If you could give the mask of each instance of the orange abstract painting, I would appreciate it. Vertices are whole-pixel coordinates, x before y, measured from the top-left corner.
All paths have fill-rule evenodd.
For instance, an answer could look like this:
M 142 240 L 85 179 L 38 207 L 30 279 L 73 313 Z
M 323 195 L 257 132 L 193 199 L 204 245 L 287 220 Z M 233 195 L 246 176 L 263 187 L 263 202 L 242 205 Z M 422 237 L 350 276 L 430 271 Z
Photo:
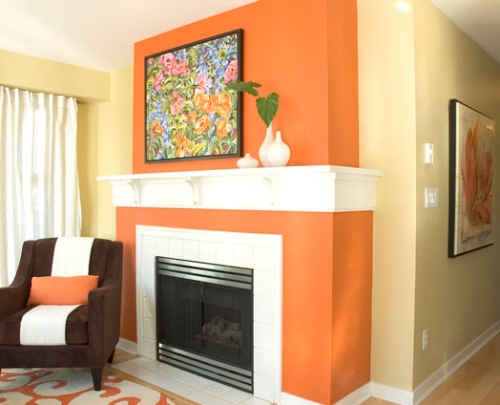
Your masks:
M 465 105 L 456 100 L 451 100 L 450 109 L 450 219 L 449 258 L 493 244 L 493 189 L 494 167 L 494 137 L 495 127 L 492 119 Z

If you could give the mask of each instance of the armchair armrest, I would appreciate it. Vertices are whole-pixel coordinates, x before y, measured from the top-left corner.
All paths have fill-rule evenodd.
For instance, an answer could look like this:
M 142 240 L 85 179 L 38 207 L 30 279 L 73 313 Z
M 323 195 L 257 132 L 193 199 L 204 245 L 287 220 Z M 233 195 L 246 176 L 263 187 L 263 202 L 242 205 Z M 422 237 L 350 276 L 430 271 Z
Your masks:
M 105 279 L 101 287 L 94 289 L 89 292 L 88 306 L 89 316 L 89 344 L 94 347 L 93 354 L 98 358 L 104 358 L 104 362 L 110 356 L 119 340 L 120 328 L 121 306 L 122 268 L 122 246 L 121 242 L 114 242 L 110 250 L 108 257 L 108 267 L 106 273 Z M 104 347 L 101 346 L 104 338 Z

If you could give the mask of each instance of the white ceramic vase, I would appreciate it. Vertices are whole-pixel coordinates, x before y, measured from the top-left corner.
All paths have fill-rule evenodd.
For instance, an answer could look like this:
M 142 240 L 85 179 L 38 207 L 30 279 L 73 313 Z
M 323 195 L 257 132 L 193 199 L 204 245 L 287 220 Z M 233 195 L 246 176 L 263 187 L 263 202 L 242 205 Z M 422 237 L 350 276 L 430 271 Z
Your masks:
M 258 166 L 259 164 L 258 160 L 254 158 L 248 153 L 242 158 L 238 159 L 237 164 L 238 168 L 254 168 Z
M 268 167 L 271 166 L 267 157 L 267 152 L 269 147 L 274 141 L 274 135 L 272 127 L 272 122 L 271 122 L 266 131 L 266 135 L 263 142 L 260 147 L 259 150 L 259 157 L 261 162 L 264 167 Z
M 267 158 L 270 165 L 274 167 L 277 166 L 286 166 L 291 156 L 291 152 L 290 148 L 282 139 L 281 131 L 277 131 L 275 141 L 271 144 L 267 150 Z

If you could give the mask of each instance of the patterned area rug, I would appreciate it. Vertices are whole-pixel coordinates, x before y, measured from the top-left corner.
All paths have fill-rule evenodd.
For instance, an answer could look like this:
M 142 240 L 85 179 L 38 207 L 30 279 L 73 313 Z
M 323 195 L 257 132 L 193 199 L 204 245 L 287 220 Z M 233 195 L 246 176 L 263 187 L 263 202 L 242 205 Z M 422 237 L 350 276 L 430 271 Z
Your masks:
M 1 371 L 0 380 L 0 404 L 17 405 L 37 405 L 41 404 L 74 405 L 109 405 L 113 404 L 128 405 L 179 405 L 164 394 L 117 376 L 107 374 L 103 376 L 102 388 L 99 392 L 94 391 L 91 376 L 89 370 L 83 369 L 6 369 Z

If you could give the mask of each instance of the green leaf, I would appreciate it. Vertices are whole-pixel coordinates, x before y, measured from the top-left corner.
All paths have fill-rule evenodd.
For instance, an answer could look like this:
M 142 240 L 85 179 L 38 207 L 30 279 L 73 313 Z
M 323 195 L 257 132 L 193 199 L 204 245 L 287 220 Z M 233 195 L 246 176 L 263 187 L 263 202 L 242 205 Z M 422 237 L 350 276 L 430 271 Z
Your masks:
M 250 81 L 251 82 L 243 82 L 241 81 L 237 83 L 233 83 L 227 86 L 227 89 L 230 89 L 247 93 L 256 97 L 258 96 L 258 91 L 255 89 L 261 87 L 261 84 Z
M 262 97 L 258 97 L 256 101 L 257 108 L 259 116 L 260 116 L 266 125 L 267 128 L 274 118 L 277 112 L 279 103 L 279 97 L 277 93 L 270 93 L 267 98 Z

